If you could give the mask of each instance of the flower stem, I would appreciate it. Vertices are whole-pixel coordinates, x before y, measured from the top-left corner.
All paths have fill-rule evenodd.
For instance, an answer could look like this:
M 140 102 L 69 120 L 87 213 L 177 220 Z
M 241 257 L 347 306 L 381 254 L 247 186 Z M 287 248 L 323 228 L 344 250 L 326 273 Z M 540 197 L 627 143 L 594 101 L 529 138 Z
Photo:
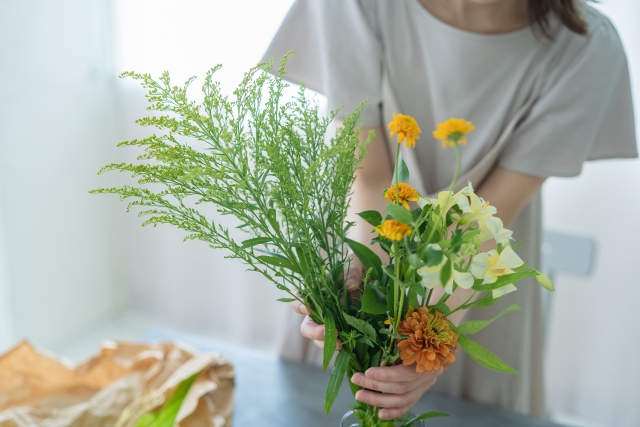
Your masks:
M 451 193 L 454 189 L 458 179 L 460 170 L 461 168 L 461 154 L 460 150 L 459 145 L 458 143 L 455 143 L 454 147 L 456 155 L 456 166 L 453 179 L 449 189 Z
M 395 164 L 395 179 L 396 199 L 396 204 L 399 204 L 399 185 L 398 181 L 399 169 L 399 161 L 400 145 L 399 143 L 396 147 Z
M 399 277 L 399 246 L 397 242 L 393 242 L 394 260 L 394 273 L 397 279 Z M 394 319 L 397 319 L 399 315 L 398 301 L 400 284 L 394 279 Z

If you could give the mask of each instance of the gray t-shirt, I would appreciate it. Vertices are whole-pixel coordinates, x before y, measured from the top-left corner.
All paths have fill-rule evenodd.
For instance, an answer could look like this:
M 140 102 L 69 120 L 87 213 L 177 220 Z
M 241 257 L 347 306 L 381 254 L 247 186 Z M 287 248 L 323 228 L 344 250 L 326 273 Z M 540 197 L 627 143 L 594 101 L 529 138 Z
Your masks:
M 575 34 L 551 19 L 553 41 L 535 34 L 528 28 L 505 34 L 489 35 L 470 33 L 450 26 L 435 18 L 416 0 L 298 0 L 291 9 L 264 57 L 278 60 L 289 50 L 296 51 L 287 66 L 289 80 L 326 95 L 331 108 L 343 105 L 347 113 L 364 100 L 370 98 L 361 118 L 367 126 L 386 125 L 394 112 L 416 117 L 424 133 L 414 150 L 403 148 L 404 159 L 415 158 L 415 169 L 421 172 L 414 182 L 421 190 L 432 193 L 446 187 L 451 180 L 454 158 L 453 150 L 442 150 L 431 134 L 438 122 L 457 116 L 472 121 L 476 127 L 462 151 L 462 172 L 470 171 L 484 160 L 494 147 L 500 145 L 498 163 L 507 169 L 536 176 L 577 176 L 585 160 L 637 156 L 629 75 L 626 57 L 617 32 L 609 20 L 591 7 L 584 7 L 590 33 L 586 37 Z
M 403 156 L 411 170 L 411 184 L 423 195 L 445 189 L 451 181 L 455 156 L 453 149 L 443 150 L 430 133 L 442 121 L 454 116 L 472 121 L 476 127 L 462 148 L 462 172 L 458 188 L 471 180 L 476 188 L 496 164 L 513 171 L 536 176 L 578 176 L 585 160 L 638 157 L 627 60 L 618 35 L 608 18 L 586 5 L 582 13 L 589 26 L 586 37 L 573 33 L 550 16 L 552 40 L 536 34 L 529 28 L 498 35 L 474 34 L 454 28 L 436 19 L 416 0 L 296 0 L 263 59 L 281 59 L 290 49 L 296 52 L 287 65 L 287 79 L 326 95 L 331 109 L 343 104 L 347 113 L 369 98 L 361 118 L 367 126 L 385 126 L 396 112 L 416 117 L 424 133 L 414 149 L 402 148 Z M 520 304 L 524 311 L 475 334 L 473 338 L 520 372 L 518 377 L 490 371 L 459 352 L 457 361 L 437 381 L 434 390 L 520 412 L 544 416 L 542 357 L 543 342 L 540 286 L 528 279 L 518 283 L 518 291 L 489 308 L 468 312 L 469 319 L 489 319 L 510 304 Z M 536 194 L 511 227 L 516 241 L 530 240 L 517 251 L 528 264 L 538 268 L 540 259 L 541 213 L 540 197 Z M 321 352 L 300 337 L 293 321 L 282 353 L 306 361 L 321 360 Z M 395 142 L 387 137 L 390 153 L 395 151 Z

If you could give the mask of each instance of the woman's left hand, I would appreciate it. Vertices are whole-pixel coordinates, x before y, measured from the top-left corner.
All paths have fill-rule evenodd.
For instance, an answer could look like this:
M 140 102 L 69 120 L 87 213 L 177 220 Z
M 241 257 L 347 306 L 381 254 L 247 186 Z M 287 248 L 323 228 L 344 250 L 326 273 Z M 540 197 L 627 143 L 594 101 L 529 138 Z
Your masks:
M 360 401 L 381 408 L 378 414 L 380 418 L 388 420 L 397 418 L 410 411 L 424 393 L 435 383 L 438 376 L 442 374 L 442 369 L 428 374 L 416 372 L 415 365 L 408 366 L 400 365 L 370 368 L 364 373 L 357 373 L 353 375 L 352 382 L 357 385 L 366 389 L 357 392 L 355 398 Z

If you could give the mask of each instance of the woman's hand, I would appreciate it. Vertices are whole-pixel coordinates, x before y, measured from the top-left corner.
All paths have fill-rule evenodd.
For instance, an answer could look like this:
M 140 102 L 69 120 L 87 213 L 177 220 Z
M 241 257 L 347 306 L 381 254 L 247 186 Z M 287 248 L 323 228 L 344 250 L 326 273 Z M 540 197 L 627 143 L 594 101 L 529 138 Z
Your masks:
M 290 303 L 290 304 L 294 311 L 300 314 L 306 315 L 306 316 L 301 324 L 300 329 L 301 334 L 306 338 L 311 339 L 317 347 L 322 348 L 324 347 L 325 326 L 318 324 L 309 316 L 310 310 L 304 305 L 297 301 L 295 301 Z M 339 350 L 342 348 L 342 343 L 340 339 L 337 339 L 336 349 Z
M 392 366 L 370 368 L 364 373 L 357 373 L 352 376 L 352 382 L 357 385 L 366 389 L 358 391 L 355 396 L 356 399 L 367 404 L 381 408 L 378 414 L 380 418 L 388 420 L 397 418 L 410 411 L 424 393 L 435 383 L 437 378 L 442 372 L 442 368 L 430 374 L 417 373 L 414 365 L 408 366 L 396 365 Z
M 300 331 L 303 336 L 314 341 L 315 346 L 323 349 L 324 343 L 325 326 L 316 323 L 309 315 L 311 314 L 310 308 L 304 305 L 299 301 L 294 301 L 289 304 L 295 312 L 306 316 L 300 327 Z M 361 288 L 363 276 L 365 272 L 364 266 L 358 258 L 350 254 L 351 260 L 348 267 L 345 268 L 347 276 L 346 285 L 347 291 L 354 293 L 351 295 L 358 295 Z M 337 350 L 342 349 L 342 343 L 340 339 L 337 340 Z

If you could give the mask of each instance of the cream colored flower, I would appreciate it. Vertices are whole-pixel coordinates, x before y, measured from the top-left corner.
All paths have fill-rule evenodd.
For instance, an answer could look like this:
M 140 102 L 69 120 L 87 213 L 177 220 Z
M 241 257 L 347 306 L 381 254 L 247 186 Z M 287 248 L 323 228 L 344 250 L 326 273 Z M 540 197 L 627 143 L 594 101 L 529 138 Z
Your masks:
M 497 212 L 496 208 L 490 205 L 489 202 L 485 201 L 475 194 L 472 184 L 469 182 L 467 187 L 463 188 L 462 193 L 470 199 L 461 198 L 456 202 L 465 215 L 461 219 L 462 223 L 479 222 L 496 214 Z
M 513 269 L 522 266 L 524 263 L 511 247 L 507 245 L 499 255 L 495 249 L 487 253 L 481 253 L 475 256 L 471 264 L 471 271 L 474 276 L 479 279 L 483 279 L 483 284 L 495 283 L 499 277 L 505 275 L 513 273 Z M 497 289 L 493 290 L 493 294 L 494 298 L 516 290 L 515 286 L 511 284 Z
M 509 244 L 512 239 L 513 231 L 506 228 L 504 228 L 502 220 L 497 217 L 489 217 L 478 222 L 478 227 L 482 232 L 480 235 L 480 243 L 484 242 L 492 238 L 499 244 Z
M 426 266 L 420 268 L 416 271 L 422 277 L 422 285 L 429 289 L 431 289 L 441 284 L 441 272 L 448 259 L 445 255 L 442 260 L 438 265 L 430 267 Z M 446 293 L 451 294 L 453 291 L 453 286 L 454 282 L 459 286 L 465 289 L 473 287 L 474 281 L 472 274 L 467 272 L 461 272 L 456 270 L 452 263 L 450 264 L 451 272 L 450 277 L 446 284 L 442 284 Z M 430 244 L 429 247 L 435 250 L 441 250 L 438 244 Z
M 454 193 L 450 191 L 443 191 L 439 193 L 437 198 L 427 198 L 421 197 L 418 201 L 418 205 L 422 208 L 428 204 L 430 204 L 435 207 L 440 206 L 440 212 L 443 213 L 447 212 L 455 205 L 469 205 L 468 201 L 462 190 L 454 194 Z

